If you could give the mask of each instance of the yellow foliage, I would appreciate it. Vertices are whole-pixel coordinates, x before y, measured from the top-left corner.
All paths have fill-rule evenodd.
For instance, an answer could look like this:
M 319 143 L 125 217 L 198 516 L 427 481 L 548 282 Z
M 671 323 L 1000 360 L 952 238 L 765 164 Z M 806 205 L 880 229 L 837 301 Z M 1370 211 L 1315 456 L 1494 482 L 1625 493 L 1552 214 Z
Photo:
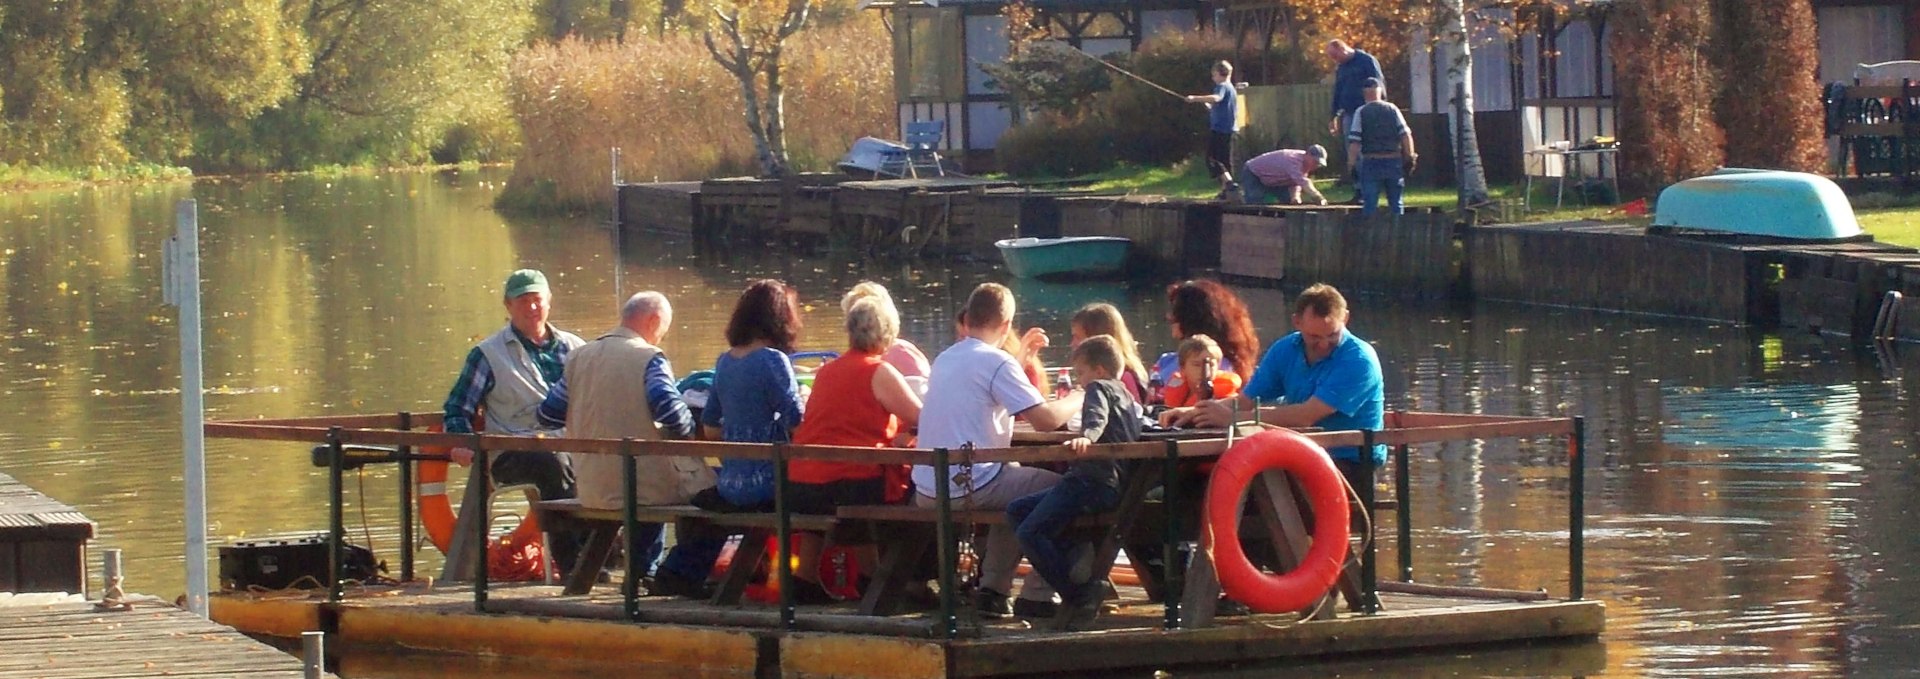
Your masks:
M 511 183 L 516 190 L 550 182 L 559 205 L 579 209 L 608 203 L 608 171 L 609 148 L 622 148 L 622 175 L 629 181 L 701 179 L 721 173 L 754 173 L 755 155 L 744 120 L 738 81 L 714 63 L 696 35 L 676 33 L 665 36 L 630 37 L 624 45 L 568 40 L 522 50 L 510 67 L 509 101 L 522 132 L 523 147 Z M 786 49 L 787 141 L 796 169 L 828 169 L 854 140 L 864 135 L 891 136 L 896 125 L 888 33 L 877 18 L 869 15 L 831 26 L 813 26 L 789 39 Z

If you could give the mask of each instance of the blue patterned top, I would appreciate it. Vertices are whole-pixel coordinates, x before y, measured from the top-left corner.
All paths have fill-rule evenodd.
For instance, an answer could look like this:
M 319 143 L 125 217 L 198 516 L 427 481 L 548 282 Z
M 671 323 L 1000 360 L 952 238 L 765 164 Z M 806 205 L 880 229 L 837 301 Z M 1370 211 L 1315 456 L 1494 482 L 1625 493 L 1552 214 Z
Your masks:
M 716 359 L 714 380 L 708 403 L 701 416 L 702 424 L 720 428 L 726 442 L 769 443 L 788 443 L 792 430 L 800 423 L 802 412 L 791 360 L 786 354 L 775 349 L 762 347 L 740 358 L 726 351 Z M 722 498 L 733 504 L 743 506 L 770 505 L 773 498 L 773 468 L 769 460 L 723 459 L 718 476 L 717 489 Z

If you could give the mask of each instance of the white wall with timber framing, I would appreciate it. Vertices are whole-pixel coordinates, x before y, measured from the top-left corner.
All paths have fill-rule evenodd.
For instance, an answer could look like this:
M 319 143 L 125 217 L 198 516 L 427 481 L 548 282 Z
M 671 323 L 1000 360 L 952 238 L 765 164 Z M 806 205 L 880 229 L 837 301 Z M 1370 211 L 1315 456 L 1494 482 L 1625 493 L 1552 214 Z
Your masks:
M 1003 62 L 1009 51 L 1007 27 L 999 0 L 947 0 L 935 6 L 916 0 L 890 0 L 866 5 L 885 12 L 892 32 L 899 130 L 915 120 L 943 120 L 948 126 L 940 148 L 949 153 L 989 152 L 1019 117 L 980 65 Z M 1136 50 L 1142 41 L 1166 32 L 1194 30 L 1201 22 L 1201 2 L 1194 0 L 1036 0 L 1035 8 L 1061 42 L 1097 55 Z

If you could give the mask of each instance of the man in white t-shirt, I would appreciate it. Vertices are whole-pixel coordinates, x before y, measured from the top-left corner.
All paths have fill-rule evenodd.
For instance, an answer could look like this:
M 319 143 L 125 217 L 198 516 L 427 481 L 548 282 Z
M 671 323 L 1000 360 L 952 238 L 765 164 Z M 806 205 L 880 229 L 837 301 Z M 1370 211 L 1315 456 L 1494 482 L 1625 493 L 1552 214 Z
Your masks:
M 929 388 L 919 421 L 919 447 L 946 448 L 954 455 L 947 476 L 955 508 L 1002 509 L 1016 499 L 1051 488 L 1060 478 L 1052 471 L 1006 463 L 966 464 L 961 448 L 970 443 L 978 450 L 1010 447 L 1014 415 L 1022 415 L 1039 431 L 1059 430 L 1080 407 L 1079 396 L 1047 402 L 1011 355 L 995 347 L 1011 330 L 1015 306 L 1010 289 L 990 282 L 977 287 L 968 298 L 964 316 L 967 337 L 941 353 L 932 363 Z M 1001 618 L 1016 614 L 1026 617 L 1046 617 L 1052 613 L 1054 593 L 1041 577 L 1024 577 L 1018 607 L 1008 597 L 1021 552 L 1013 528 L 1001 525 L 992 527 L 981 557 L 981 588 L 974 603 L 983 616 Z M 917 506 L 934 506 L 939 474 L 930 466 L 913 467 Z

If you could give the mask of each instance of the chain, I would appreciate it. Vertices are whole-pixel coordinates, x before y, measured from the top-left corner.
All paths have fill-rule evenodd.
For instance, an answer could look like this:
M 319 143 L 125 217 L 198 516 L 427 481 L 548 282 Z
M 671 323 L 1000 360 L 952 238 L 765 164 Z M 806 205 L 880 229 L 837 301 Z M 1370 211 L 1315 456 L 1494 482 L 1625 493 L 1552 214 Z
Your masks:
M 975 531 L 971 521 L 974 504 L 975 487 L 974 482 L 975 446 L 972 442 L 968 442 L 961 447 L 963 471 L 955 478 L 966 488 L 962 501 L 962 514 L 968 517 L 967 528 L 963 536 L 959 552 L 966 556 L 969 564 L 965 579 L 968 588 L 978 590 L 982 571 L 981 556 L 975 544 Z

